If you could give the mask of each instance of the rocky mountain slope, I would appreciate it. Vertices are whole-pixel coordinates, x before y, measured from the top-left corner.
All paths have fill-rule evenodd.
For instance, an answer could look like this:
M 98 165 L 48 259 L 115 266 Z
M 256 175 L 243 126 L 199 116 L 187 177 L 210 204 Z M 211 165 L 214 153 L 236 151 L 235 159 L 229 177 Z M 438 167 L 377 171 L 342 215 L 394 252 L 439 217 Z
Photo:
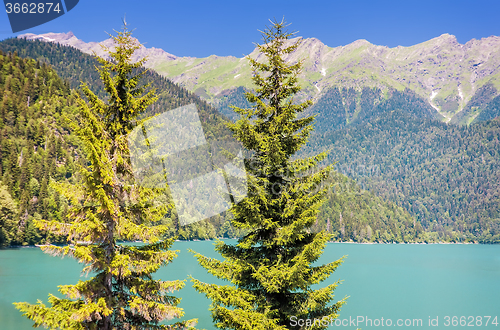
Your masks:
M 472 39 L 465 44 L 460 44 L 453 35 L 444 34 L 436 38 L 410 47 L 399 46 L 392 48 L 372 44 L 365 40 L 358 40 L 348 45 L 331 48 L 314 38 L 304 39 L 297 51 L 290 55 L 288 60 L 292 62 L 302 58 L 306 59 L 301 79 L 303 86 L 301 97 L 317 101 L 332 88 L 352 88 L 359 93 L 365 87 L 380 89 L 384 93 L 392 89 L 402 90 L 406 88 L 410 89 L 440 113 L 446 122 L 471 123 L 487 105 L 500 93 L 500 37 L 493 36 L 479 40 Z M 239 87 L 252 88 L 251 72 L 247 59 L 230 56 L 224 57 L 213 55 L 206 58 L 177 57 L 160 49 L 142 47 L 137 56 L 149 56 L 147 66 L 191 91 L 217 105 L 222 102 Z M 41 35 L 26 34 L 19 37 L 30 39 L 37 39 L 69 45 L 88 53 L 94 51 L 98 54 L 104 53 L 97 42 L 85 43 L 70 33 L 52 33 Z M 249 56 L 258 59 L 258 53 L 255 49 Z M 101 42 L 106 46 L 110 46 L 110 39 Z

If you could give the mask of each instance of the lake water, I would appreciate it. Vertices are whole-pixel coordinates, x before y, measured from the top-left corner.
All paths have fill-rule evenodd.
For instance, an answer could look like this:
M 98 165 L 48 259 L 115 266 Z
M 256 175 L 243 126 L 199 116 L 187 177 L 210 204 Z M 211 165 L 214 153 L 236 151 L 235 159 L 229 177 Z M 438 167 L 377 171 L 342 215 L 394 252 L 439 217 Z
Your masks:
M 500 245 L 469 245 L 435 244 L 431 245 L 363 244 L 351 244 L 329 243 L 318 263 L 324 263 L 335 260 L 344 255 L 348 255 L 346 260 L 324 285 L 340 279 L 345 281 L 336 289 L 336 299 L 350 296 L 341 310 L 337 323 L 332 325 L 330 329 L 377 329 L 391 326 L 414 329 L 439 329 L 462 328 L 500 329 L 500 307 Z M 44 254 L 37 248 L 23 248 L 19 249 L 0 250 L 0 330 L 31 330 L 32 322 L 22 317 L 11 303 L 23 301 L 34 303 L 39 299 L 46 302 L 48 292 L 60 296 L 57 285 L 76 283 L 80 277 L 81 264 L 69 258 L 62 259 Z M 175 242 L 174 249 L 180 250 L 179 257 L 170 265 L 161 269 L 156 277 L 166 280 L 185 279 L 190 275 L 205 282 L 222 284 L 198 265 L 189 248 L 215 258 L 219 256 L 213 249 L 213 241 L 193 242 Z M 184 298 L 179 306 L 185 309 L 185 318 L 199 318 L 198 329 L 214 329 L 208 309 L 210 302 L 202 295 L 197 293 L 187 281 L 186 287 L 175 294 Z

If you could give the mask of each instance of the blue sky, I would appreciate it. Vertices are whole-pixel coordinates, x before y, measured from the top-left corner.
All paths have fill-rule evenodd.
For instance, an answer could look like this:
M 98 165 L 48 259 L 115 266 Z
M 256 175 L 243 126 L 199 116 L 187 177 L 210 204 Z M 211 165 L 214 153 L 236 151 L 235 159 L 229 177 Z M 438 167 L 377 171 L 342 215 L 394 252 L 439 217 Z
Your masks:
M 223 56 L 232 55 L 240 57 L 253 51 L 253 43 L 262 41 L 258 30 L 264 28 L 269 19 L 285 17 L 292 24 L 290 28 L 299 31 L 298 35 L 305 37 L 316 37 L 330 47 L 346 45 L 358 39 L 365 39 L 374 44 L 392 47 L 413 45 L 447 33 L 455 35 L 460 43 L 465 43 L 473 38 L 479 39 L 493 35 L 500 36 L 500 0 L 449 0 L 443 1 L 415 0 L 381 1 L 374 0 L 310 1 L 276 1 L 270 0 L 232 1 L 110 0 L 80 0 L 79 4 L 70 12 L 50 22 L 16 34 L 12 34 L 6 12 L 0 13 L 0 40 L 24 33 L 72 32 L 80 39 L 87 41 L 101 41 L 107 38 L 107 33 L 121 28 L 124 15 L 131 28 L 136 28 L 134 35 L 148 47 L 156 47 L 178 56 L 206 57 L 213 54 Z

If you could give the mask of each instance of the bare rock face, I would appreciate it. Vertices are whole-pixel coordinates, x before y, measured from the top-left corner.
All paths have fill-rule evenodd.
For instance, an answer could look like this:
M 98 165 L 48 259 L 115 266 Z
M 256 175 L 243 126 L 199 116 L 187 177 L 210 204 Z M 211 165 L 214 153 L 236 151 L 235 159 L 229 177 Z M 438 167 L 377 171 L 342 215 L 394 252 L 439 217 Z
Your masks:
M 483 85 L 490 84 L 500 91 L 500 37 L 493 36 L 479 40 L 472 39 L 464 45 L 460 44 L 453 35 L 444 34 L 425 42 L 409 47 L 400 46 L 392 48 L 374 45 L 365 40 L 358 40 L 348 45 L 331 48 L 315 38 L 303 39 L 297 50 L 285 59 L 291 63 L 304 59 L 303 71 L 300 77 L 303 89 L 298 98 L 317 100 L 332 87 L 340 87 L 353 88 L 359 91 L 365 87 L 378 88 L 384 91 L 393 88 L 400 90 L 408 88 L 427 101 L 448 120 L 464 109 L 473 96 Z M 147 56 L 146 66 L 156 70 L 164 76 L 194 92 L 211 102 L 216 103 L 218 99 L 239 87 L 253 88 L 251 68 L 246 58 L 210 56 L 206 58 L 178 57 L 156 48 L 146 48 L 142 46 L 135 54 L 134 61 Z M 94 52 L 101 57 L 105 54 L 100 45 L 112 47 L 112 40 L 108 39 L 100 43 L 93 42 L 85 43 L 70 33 L 49 33 L 41 35 L 25 34 L 18 38 L 35 39 L 72 46 L 88 53 Z M 256 49 L 247 56 L 263 62 L 264 56 Z M 300 38 L 289 40 L 290 44 Z

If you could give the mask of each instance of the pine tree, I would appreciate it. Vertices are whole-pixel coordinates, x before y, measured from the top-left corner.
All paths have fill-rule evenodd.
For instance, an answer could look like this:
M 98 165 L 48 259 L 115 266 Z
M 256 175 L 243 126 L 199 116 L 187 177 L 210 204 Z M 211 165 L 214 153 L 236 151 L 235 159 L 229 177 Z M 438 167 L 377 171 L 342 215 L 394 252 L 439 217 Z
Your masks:
M 293 97 L 300 89 L 298 82 L 302 61 L 292 64 L 286 63 L 285 58 L 299 46 L 300 40 L 290 40 L 294 33 L 287 32 L 285 21 L 275 22 L 263 32 L 264 43 L 256 46 L 267 59 L 267 63 L 261 63 L 249 57 L 253 72 L 253 80 L 257 86 L 255 93 L 247 93 L 246 97 L 253 107 L 249 109 L 233 108 L 241 117 L 235 124 L 228 124 L 235 136 L 251 154 L 246 161 L 248 196 L 231 208 L 234 218 L 231 223 L 237 228 L 248 230 L 248 234 L 238 240 L 237 245 L 229 245 L 220 241 L 216 242 L 216 249 L 225 259 L 221 261 L 196 254 L 199 263 L 216 277 L 229 281 L 232 285 L 217 285 L 204 283 L 192 278 L 195 288 L 212 300 L 211 311 L 216 326 L 222 329 L 322 329 L 327 327 L 321 321 L 330 322 L 336 318 L 345 298 L 330 305 L 337 282 L 315 290 L 311 287 L 325 280 L 341 264 L 342 259 L 320 266 L 310 265 L 318 259 L 331 235 L 324 231 L 313 233 L 309 229 L 314 223 L 329 186 L 326 182 L 332 166 L 314 170 L 325 157 L 324 153 L 305 159 L 292 159 L 293 155 L 305 144 L 312 129 L 313 117 L 299 119 L 297 115 L 311 105 L 310 101 L 294 104 Z
M 88 102 L 78 95 L 77 100 L 80 110 L 80 118 L 71 125 L 83 143 L 89 166 L 80 168 L 81 182 L 76 187 L 66 184 L 56 185 L 56 190 L 71 201 L 70 223 L 51 221 L 37 221 L 38 227 L 59 235 L 67 235 L 71 244 L 63 247 L 48 245 L 42 247 L 43 251 L 56 255 L 70 255 L 86 265 L 83 271 L 95 274 L 90 280 L 80 281 L 75 285 L 61 285 L 59 290 L 67 299 L 49 295 L 50 308 L 39 301 L 36 305 L 25 303 L 15 303 L 16 307 L 39 326 L 64 329 L 184 329 L 191 326 L 193 320 L 159 326 L 159 322 L 181 317 L 183 313 L 177 305 L 181 299 L 167 294 L 183 287 L 184 281 L 169 281 L 153 280 L 152 274 L 175 258 L 178 251 L 168 251 L 174 239 L 163 241 L 159 237 L 168 229 L 164 226 L 148 226 L 147 221 L 153 222 L 159 220 L 168 206 L 156 203 L 158 195 L 164 192 L 163 188 L 147 189 L 134 184 L 127 140 L 127 135 L 140 121 L 137 117 L 157 99 L 153 91 L 145 92 L 146 86 L 140 86 L 141 67 L 145 59 L 134 64 L 130 58 L 139 45 L 125 25 L 124 30 L 112 37 L 115 42 L 115 50 L 107 49 L 110 60 L 98 59 L 102 66 L 98 70 L 109 97 L 107 101 L 100 100 L 84 83 L 82 89 Z M 121 244 L 117 240 L 142 240 L 145 244 L 140 246 Z

